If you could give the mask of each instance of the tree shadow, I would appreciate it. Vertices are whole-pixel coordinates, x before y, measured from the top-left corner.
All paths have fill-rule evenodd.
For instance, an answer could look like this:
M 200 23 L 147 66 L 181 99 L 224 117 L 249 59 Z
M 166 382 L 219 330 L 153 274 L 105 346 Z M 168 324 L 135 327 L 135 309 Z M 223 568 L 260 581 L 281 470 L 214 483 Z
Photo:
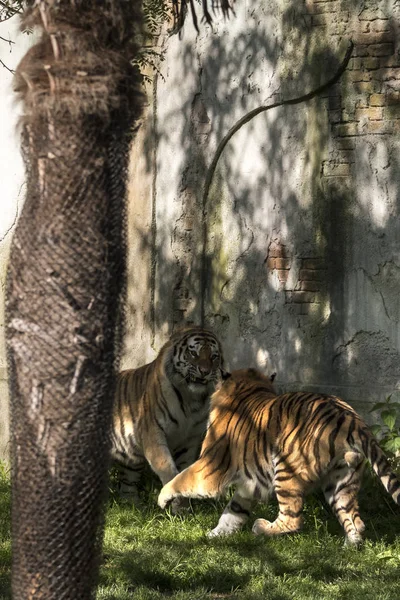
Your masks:
M 366 404 L 400 385 L 398 324 L 400 317 L 396 278 L 400 265 L 397 244 L 399 228 L 395 220 L 399 212 L 398 143 L 393 136 L 375 135 L 360 106 L 370 96 L 362 82 L 364 37 L 361 4 L 357 19 L 351 13 L 357 2 L 344 5 L 339 16 L 347 15 L 349 24 L 337 35 L 337 19 L 321 25 L 321 17 L 310 7 L 288 0 L 283 7 L 246 2 L 237 7 L 238 15 L 227 22 L 215 21 L 213 35 L 205 25 L 196 38 L 187 23 L 182 41 L 172 36 L 167 42 L 167 58 L 156 81 L 153 119 L 143 140 L 147 171 L 151 180 L 151 232 L 136 221 L 132 231 L 139 237 L 150 301 L 141 327 L 128 326 L 131 341 L 141 335 L 154 354 L 171 331 L 184 322 L 205 322 L 220 336 L 230 368 L 250 365 L 277 371 L 278 389 L 305 389 L 336 392 L 366 413 Z M 350 36 L 355 40 L 354 57 L 342 80 L 322 96 L 302 105 L 277 108 L 254 118 L 236 134 L 221 156 L 205 206 L 202 193 L 206 173 L 218 143 L 243 114 L 262 104 L 299 95 L 320 85 L 338 66 Z M 375 71 L 371 85 L 377 93 L 391 93 L 382 68 Z M 342 129 L 355 122 L 356 136 Z M 129 356 L 132 364 L 141 364 L 141 356 Z M 239 16 L 246 19 L 246 28 L 241 25 Z M 389 34 L 381 33 L 383 44 Z M 128 298 L 136 292 L 133 284 Z

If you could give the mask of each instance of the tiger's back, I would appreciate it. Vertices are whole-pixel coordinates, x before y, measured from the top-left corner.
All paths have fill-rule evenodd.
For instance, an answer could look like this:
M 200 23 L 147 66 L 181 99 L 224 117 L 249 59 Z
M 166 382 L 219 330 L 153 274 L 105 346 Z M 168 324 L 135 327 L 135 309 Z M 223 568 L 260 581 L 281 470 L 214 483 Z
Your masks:
M 222 349 L 214 333 L 199 327 L 189 327 L 175 333 L 162 348 L 154 361 L 137 369 L 126 370 L 119 374 L 115 399 L 112 438 L 112 457 L 123 466 L 121 482 L 121 494 L 135 502 L 137 498 L 137 485 L 144 467 L 147 462 L 164 484 L 197 458 L 209 414 L 209 399 L 221 374 L 223 364 Z
M 314 488 L 320 487 L 333 511 L 344 528 L 347 541 L 357 544 L 361 541 L 364 525 L 359 514 L 357 496 L 360 486 L 365 456 L 369 459 L 376 473 L 396 503 L 400 505 L 400 485 L 379 445 L 363 420 L 347 403 L 333 396 L 295 392 L 277 396 L 269 379 L 253 369 L 235 371 L 212 397 L 209 429 L 203 444 L 201 456 L 196 463 L 165 486 L 160 495 L 160 505 L 180 494 L 191 497 L 216 496 L 229 485 L 235 483 L 236 491 L 212 533 L 216 535 L 229 533 L 238 529 L 247 519 L 254 499 L 267 500 L 272 492 L 276 494 L 280 511 L 273 524 L 258 518 L 253 527 L 253 532 L 273 535 L 297 530 L 301 527 L 304 496 Z

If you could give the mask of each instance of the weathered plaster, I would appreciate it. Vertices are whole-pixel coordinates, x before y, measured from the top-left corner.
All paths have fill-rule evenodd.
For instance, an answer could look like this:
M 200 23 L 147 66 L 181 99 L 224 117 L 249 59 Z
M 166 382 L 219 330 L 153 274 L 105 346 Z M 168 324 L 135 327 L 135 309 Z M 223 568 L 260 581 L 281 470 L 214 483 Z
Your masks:
M 226 22 L 216 19 L 213 32 L 205 25 L 196 36 L 189 18 L 180 41 L 176 36 L 168 39 L 156 96 L 157 118 L 156 178 L 154 184 L 157 229 L 154 320 L 155 348 L 159 346 L 169 331 L 186 320 L 198 322 L 202 301 L 205 307 L 206 321 L 222 337 L 230 368 L 251 365 L 277 370 L 280 389 L 300 388 L 338 393 L 366 412 L 366 404 L 400 386 L 400 374 L 396 365 L 400 357 L 398 283 L 399 249 L 399 144 L 393 119 L 400 117 L 394 108 L 376 106 L 393 100 L 398 70 L 388 79 L 383 71 L 388 53 L 393 48 L 390 9 L 385 2 L 298 3 L 292 0 L 249 2 L 236 3 L 236 16 Z M 201 203 L 204 180 L 218 143 L 239 118 L 252 109 L 283 98 L 294 97 L 324 82 L 337 66 L 351 37 L 357 45 L 345 76 L 328 93 L 302 105 L 277 108 L 254 118 L 235 134 L 222 153 L 205 207 Z M 199 258 L 205 249 L 205 289 L 199 289 Z M 205 246 L 199 232 L 206 232 Z M 382 68 L 379 82 L 376 68 Z
M 2 116 L 0 127 L 0 180 L 1 184 L 0 239 L 0 459 L 7 457 L 8 431 L 8 390 L 4 328 L 4 300 L 7 264 L 12 234 L 23 202 L 25 189 L 23 167 L 19 147 L 19 138 L 17 124 L 19 116 L 19 109 L 12 91 L 12 74 L 0 64 L 1 81 L 0 92 L 0 101 Z M 19 20 L 14 18 L 0 24 L 0 36 L 6 40 L 10 39 L 16 43 L 12 44 L 0 40 L 0 59 L 6 64 L 9 69 L 14 69 L 31 42 L 30 37 L 19 32 Z

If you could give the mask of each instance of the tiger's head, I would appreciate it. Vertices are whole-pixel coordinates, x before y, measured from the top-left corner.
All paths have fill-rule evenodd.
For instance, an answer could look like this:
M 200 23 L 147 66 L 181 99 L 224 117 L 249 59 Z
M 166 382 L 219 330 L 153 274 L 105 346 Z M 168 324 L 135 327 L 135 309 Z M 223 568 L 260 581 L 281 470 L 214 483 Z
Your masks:
M 172 336 L 171 341 L 173 346 L 172 351 L 172 363 L 173 371 L 187 383 L 190 387 L 203 386 L 207 386 L 215 383 L 220 380 L 224 372 L 223 365 L 223 357 L 221 345 L 215 335 L 209 330 L 199 327 L 189 327 L 177 332 Z

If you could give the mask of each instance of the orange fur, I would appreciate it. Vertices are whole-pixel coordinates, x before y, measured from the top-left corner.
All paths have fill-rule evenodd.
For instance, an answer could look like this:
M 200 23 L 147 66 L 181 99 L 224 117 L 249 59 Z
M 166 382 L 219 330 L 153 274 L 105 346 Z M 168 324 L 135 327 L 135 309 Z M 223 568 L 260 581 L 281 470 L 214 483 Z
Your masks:
M 337 397 L 300 392 L 276 395 L 270 379 L 253 369 L 244 369 L 233 373 L 212 396 L 209 426 L 199 460 L 164 486 L 159 497 L 159 505 L 163 506 L 176 497 L 215 497 L 233 483 L 237 488 L 212 535 L 226 534 L 237 530 L 247 519 L 254 499 L 267 500 L 271 493 L 275 492 L 279 505 L 279 514 L 273 523 L 258 518 L 253 527 L 254 533 L 272 535 L 296 531 L 301 527 L 304 496 L 315 487 L 321 487 L 327 500 L 345 531 L 347 542 L 357 544 L 361 542 L 364 525 L 359 515 L 357 497 L 360 486 L 365 456 L 369 459 L 373 468 L 396 503 L 400 505 L 400 485 L 379 445 L 363 420 L 347 403 Z

